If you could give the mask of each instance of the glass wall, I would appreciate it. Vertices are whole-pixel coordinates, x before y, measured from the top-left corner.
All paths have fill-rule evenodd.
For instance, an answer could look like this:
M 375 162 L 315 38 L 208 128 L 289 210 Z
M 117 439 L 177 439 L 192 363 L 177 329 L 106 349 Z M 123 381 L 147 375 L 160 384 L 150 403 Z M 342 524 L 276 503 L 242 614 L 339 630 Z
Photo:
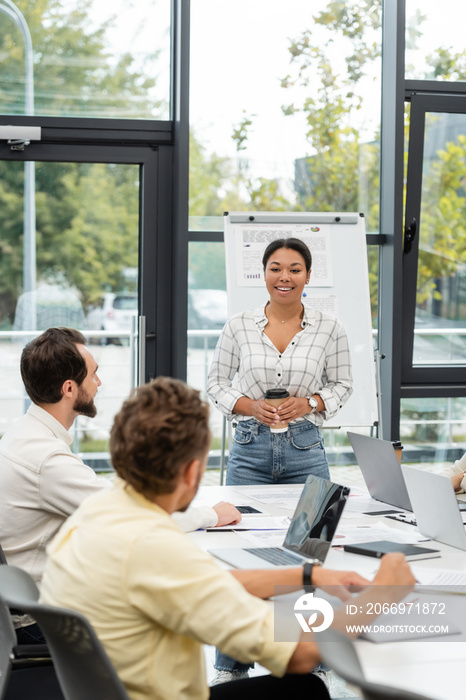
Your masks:
M 290 0 L 284 13 L 282 0 L 238 0 L 225 22 L 225 5 L 214 0 L 191 0 L 189 213 L 191 237 L 189 264 L 188 335 L 188 379 L 202 389 L 214 342 L 226 312 L 223 240 L 223 212 L 228 211 L 359 211 L 365 214 L 367 232 L 378 233 L 379 183 L 381 1 L 367 4 L 354 1 L 336 4 L 321 0 Z M 374 324 L 377 316 L 378 251 L 375 246 L 369 253 L 371 296 Z M 199 317 L 198 299 L 206 294 L 218 320 L 207 322 Z M 325 439 L 330 446 L 347 442 L 345 434 L 332 435 Z M 215 417 L 214 438 L 219 439 L 221 419 Z M 217 231 L 217 242 L 211 241 Z
M 167 119 L 169 115 L 170 66 L 170 0 L 115 0 L 111 3 L 101 0 L 47 0 L 37 3 L 26 0 L 0 0 L 0 52 L 1 58 L 0 89 L 1 112 L 5 114 L 108 118 Z
M 138 309 L 139 166 L 108 163 L 0 162 L 0 352 L 0 383 L 3 389 L 0 405 L 0 436 L 12 421 L 22 415 L 28 403 L 20 376 L 19 361 L 23 345 L 41 331 L 53 326 L 67 326 L 82 330 L 89 338 L 92 351 L 99 365 L 99 375 L 102 381 L 96 400 L 99 415 L 92 420 L 80 416 L 75 423 L 75 451 L 106 453 L 109 431 L 115 414 L 135 382 L 136 370 L 135 338 L 132 332 L 132 320 L 137 318 Z M 32 166 L 35 187 L 32 191 L 24 187 L 25 177 Z M 24 215 L 25 210 L 33 213 L 33 217 Z
M 369 231 L 378 231 L 378 180 L 379 168 L 381 3 L 371 3 L 368 9 L 358 2 L 345 2 L 334 12 L 325 0 L 310 3 L 306 0 L 291 0 L 284 13 L 282 0 L 239 0 L 225 22 L 225 6 L 215 0 L 195 0 L 191 3 L 190 142 L 190 215 L 195 216 L 220 216 L 227 210 L 364 211 Z
M 406 42 L 405 73 L 406 79 L 413 80 L 462 81 L 466 79 L 466 58 L 464 48 L 464 27 L 466 9 L 462 0 L 444 0 L 440 3 L 435 0 L 406 0 Z
M 420 216 L 420 232 L 413 365 L 454 365 L 466 363 L 466 230 L 463 223 L 466 211 L 466 114 L 427 113 L 425 125 Z
M 464 347 L 466 332 L 465 281 L 466 248 L 463 222 L 466 205 L 465 177 L 466 115 L 464 83 L 466 75 L 463 28 L 466 17 L 466 6 L 459 0 L 447 0 L 440 5 L 430 0 L 406 0 L 406 80 L 416 80 L 415 87 L 407 86 L 411 101 L 411 131 L 409 139 L 408 190 L 406 209 L 406 224 L 410 224 L 415 210 L 417 239 L 412 252 L 404 256 L 404 316 L 403 339 L 404 346 L 403 373 L 407 397 L 401 401 L 400 437 L 407 444 L 414 458 L 416 450 L 422 461 L 436 462 L 439 468 L 462 455 L 466 449 L 465 423 L 466 417 L 463 384 L 466 355 Z M 454 105 L 446 83 L 455 82 L 450 90 L 457 97 Z
M 463 397 L 450 398 L 402 399 L 401 406 L 400 437 L 404 445 L 403 462 L 421 463 L 430 462 L 436 463 L 438 471 L 448 466 L 454 461 L 462 456 L 466 450 L 466 399 Z

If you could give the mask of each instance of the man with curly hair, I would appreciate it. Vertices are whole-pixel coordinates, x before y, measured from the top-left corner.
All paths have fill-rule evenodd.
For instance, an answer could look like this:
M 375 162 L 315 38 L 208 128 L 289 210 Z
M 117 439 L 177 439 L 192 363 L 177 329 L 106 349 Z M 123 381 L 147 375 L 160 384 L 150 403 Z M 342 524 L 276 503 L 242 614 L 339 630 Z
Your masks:
M 272 597 L 276 585 L 303 587 L 303 567 L 270 571 L 226 571 L 179 529 L 170 514 L 187 509 L 197 492 L 206 464 L 210 440 L 207 405 L 197 391 L 178 380 L 162 377 L 134 392 L 116 416 L 110 439 L 112 461 L 118 476 L 113 490 L 90 497 L 63 526 L 48 549 L 48 559 L 41 592 L 43 602 L 78 610 L 90 620 L 132 699 L 167 700 L 205 700 L 210 698 L 254 698 L 283 693 L 291 697 L 309 693 L 318 700 L 329 697 L 325 686 L 318 677 L 308 672 L 321 661 L 315 641 L 274 642 L 273 612 L 261 598 Z M 207 685 L 203 644 L 211 644 L 240 661 L 257 661 L 270 670 L 272 675 L 240 680 L 210 688 Z M 395 554 L 383 561 L 375 580 L 380 583 L 412 584 L 414 580 L 403 556 Z M 363 585 L 369 583 L 353 572 L 337 572 L 314 566 L 310 584 Z

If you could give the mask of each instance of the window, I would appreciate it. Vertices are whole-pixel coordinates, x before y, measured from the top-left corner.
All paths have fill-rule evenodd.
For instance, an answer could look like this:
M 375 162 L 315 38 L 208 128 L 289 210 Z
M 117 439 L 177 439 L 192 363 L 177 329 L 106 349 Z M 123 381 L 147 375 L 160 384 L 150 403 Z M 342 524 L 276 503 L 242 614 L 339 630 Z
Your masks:
M 2 56 L 2 68 L 0 81 L 3 114 L 136 119 L 167 119 L 169 114 L 170 74 L 170 0 L 153 0 L 128 2 L 97 0 L 32 3 L 28 0 L 0 0 L 0 49 Z

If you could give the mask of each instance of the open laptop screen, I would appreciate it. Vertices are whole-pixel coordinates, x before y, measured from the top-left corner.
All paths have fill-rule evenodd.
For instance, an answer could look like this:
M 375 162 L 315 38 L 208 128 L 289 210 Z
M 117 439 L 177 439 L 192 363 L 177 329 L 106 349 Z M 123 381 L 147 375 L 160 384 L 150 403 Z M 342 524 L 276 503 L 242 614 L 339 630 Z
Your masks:
M 306 483 L 284 541 L 285 548 L 298 552 L 307 557 L 314 557 L 324 562 L 349 494 L 349 488 L 335 484 L 327 480 L 312 475 L 307 478 Z

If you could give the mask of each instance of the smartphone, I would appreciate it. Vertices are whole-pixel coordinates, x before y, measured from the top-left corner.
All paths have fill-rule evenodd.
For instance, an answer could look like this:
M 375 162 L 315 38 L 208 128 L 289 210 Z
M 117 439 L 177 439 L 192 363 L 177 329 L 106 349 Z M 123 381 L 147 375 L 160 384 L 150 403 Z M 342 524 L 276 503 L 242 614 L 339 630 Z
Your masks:
M 235 506 L 239 512 L 243 514 L 260 513 L 261 511 L 251 506 Z

